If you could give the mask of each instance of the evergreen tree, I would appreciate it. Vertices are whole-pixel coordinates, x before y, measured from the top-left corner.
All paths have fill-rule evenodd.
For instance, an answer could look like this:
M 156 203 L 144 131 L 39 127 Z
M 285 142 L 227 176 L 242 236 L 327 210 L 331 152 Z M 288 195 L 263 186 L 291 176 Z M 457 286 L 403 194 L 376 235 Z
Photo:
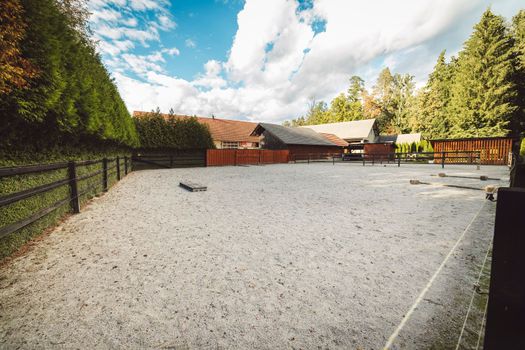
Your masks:
M 514 131 L 514 135 L 525 131 L 525 10 L 520 10 L 517 15 L 513 17 L 512 24 L 512 33 L 514 40 L 514 44 L 516 59 L 516 79 L 515 79 L 518 89 L 518 97 L 517 99 L 519 108 L 517 109 L 515 117 L 511 127 Z
M 513 44 L 503 18 L 495 15 L 489 9 L 483 15 L 480 22 L 474 27 L 474 32 L 464 45 L 464 49 L 460 53 L 458 59 L 458 66 L 455 74 L 451 92 L 452 92 L 450 113 L 451 137 L 478 137 L 501 136 L 507 135 L 510 130 L 510 123 L 516 110 L 515 100 L 516 96 L 516 87 L 513 81 L 515 72 L 514 67 Z
M 410 131 L 409 114 L 411 106 L 413 103 L 413 94 L 415 86 L 412 75 L 407 74 L 401 75 L 396 73 L 393 78 L 392 97 L 392 108 L 393 114 L 391 124 L 388 128 L 396 133 L 405 133 Z
M 373 88 L 373 94 L 377 104 L 379 106 L 380 112 L 377 119 L 379 130 L 382 132 L 392 132 L 391 128 L 391 124 L 394 113 L 394 107 L 393 103 L 394 99 L 394 78 L 388 67 L 382 70 L 379 75 L 376 84 Z
M 416 106 L 414 109 L 414 116 L 411 121 L 411 130 L 415 132 L 421 132 L 424 137 L 429 139 L 444 138 L 448 136 L 450 125 L 448 113 L 448 109 L 450 101 L 450 90 L 453 76 L 454 62 L 447 64 L 445 60 L 445 51 L 441 51 L 433 71 L 430 75 L 426 85 L 419 93 L 416 100 Z
M 89 30 L 86 25 L 87 11 L 83 0 L 21 0 L 27 25 L 26 32 L 20 43 L 21 56 L 29 58 L 39 72 L 38 76 L 30 80 L 27 89 L 16 89 L 0 99 L 0 114 L 4 120 L 0 127 L 0 138 L 3 146 L 17 143 L 32 145 L 37 148 L 52 147 L 68 142 L 78 143 L 82 139 L 132 146 L 137 144 L 138 140 L 134 124 L 122 100 L 114 83 L 95 50 L 95 46 L 89 37 Z

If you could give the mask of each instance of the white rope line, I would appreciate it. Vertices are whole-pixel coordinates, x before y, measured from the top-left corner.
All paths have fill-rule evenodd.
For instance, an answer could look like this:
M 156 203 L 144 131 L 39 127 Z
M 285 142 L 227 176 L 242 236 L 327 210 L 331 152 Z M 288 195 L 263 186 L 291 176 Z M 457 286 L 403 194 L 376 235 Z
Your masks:
M 479 349 L 482 332 L 484 331 L 485 324 L 486 320 L 486 316 L 488 307 L 488 295 L 487 298 L 484 312 L 481 326 L 480 330 L 478 334 L 478 338 L 476 346 L 476 350 L 478 350 Z
M 454 349 L 458 350 L 461 342 L 462 337 L 464 332 L 473 303 L 476 292 L 475 287 L 472 293 L 469 305 L 461 330 L 456 347 Z M 481 279 L 485 265 L 491 249 L 490 248 L 492 244 L 492 239 L 491 239 L 488 246 L 487 251 L 480 270 L 476 284 L 477 285 L 479 286 L 479 283 Z
M 427 284 L 415 301 L 398 326 L 389 338 L 384 347 L 385 350 L 389 349 L 415 310 L 423 299 L 426 294 L 432 285 L 434 281 L 450 258 L 465 235 L 481 211 L 484 207 L 486 202 L 485 201 L 478 211 L 471 220 L 465 229 L 440 265 Z

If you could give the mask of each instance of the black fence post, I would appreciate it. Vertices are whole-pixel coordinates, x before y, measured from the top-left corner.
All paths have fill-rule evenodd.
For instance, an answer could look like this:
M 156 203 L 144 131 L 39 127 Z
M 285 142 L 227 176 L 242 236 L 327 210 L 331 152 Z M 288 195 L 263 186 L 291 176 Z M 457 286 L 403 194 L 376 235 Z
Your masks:
M 103 162 L 103 191 L 106 192 L 108 191 L 108 162 L 107 158 L 104 158 L 102 164 Z
M 523 331 L 525 320 L 525 280 L 522 275 L 525 268 L 525 261 L 523 254 L 525 247 L 525 237 L 523 233 L 523 205 L 525 198 L 525 189 L 515 188 L 502 188 L 498 189 L 492 259 L 490 284 L 485 335 L 483 348 L 488 350 L 499 349 L 525 349 L 525 335 Z
M 128 158 L 126 155 L 124 158 L 124 172 L 126 176 L 128 173 Z
M 118 155 L 116 158 L 116 166 L 117 176 L 117 180 L 119 181 L 121 180 L 120 163 L 120 159 Z
M 78 192 L 78 186 L 76 172 L 76 165 L 74 161 L 70 161 L 68 164 L 69 182 L 70 190 L 71 206 L 74 214 L 75 213 L 80 213 L 80 202 Z
M 170 168 L 173 168 L 173 156 L 171 153 L 169 157 L 170 164 Z
M 401 154 L 398 154 L 398 167 L 400 167 L 401 159 Z
M 362 156 L 363 164 L 364 167 L 365 165 L 365 154 L 364 153 L 360 156 Z
M 442 157 L 441 161 L 442 159 L 441 164 L 443 169 L 445 165 L 445 152 L 442 152 L 442 156 L 441 159 Z

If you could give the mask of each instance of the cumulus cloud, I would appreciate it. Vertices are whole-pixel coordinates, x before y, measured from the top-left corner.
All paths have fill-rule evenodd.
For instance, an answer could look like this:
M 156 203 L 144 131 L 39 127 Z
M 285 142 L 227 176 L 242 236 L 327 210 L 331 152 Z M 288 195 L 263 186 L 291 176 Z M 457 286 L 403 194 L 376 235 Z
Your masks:
M 106 63 L 113 68 L 118 86 L 130 110 L 139 109 L 149 110 L 158 106 L 165 111 L 172 107 L 177 113 L 210 115 L 276 122 L 303 114 L 311 98 L 329 100 L 347 88 L 349 76 L 358 74 L 372 83 L 381 68 L 388 65 L 397 71 L 415 74 L 419 86 L 423 83 L 442 49 L 457 50 L 470 33 L 472 27 L 489 4 L 487 0 L 408 0 L 398 1 L 386 0 L 356 1 L 338 0 L 314 0 L 306 7 L 293 0 L 247 0 L 237 17 L 238 28 L 227 58 L 224 62 L 209 60 L 203 67 L 203 72 L 190 81 L 171 76 L 163 69 L 164 55 L 180 55 L 176 48 L 153 51 L 147 55 L 136 55 L 125 52 L 132 49 L 127 42 L 146 44 L 159 39 L 157 30 L 173 29 L 175 25 L 167 13 L 166 1 L 128 0 L 127 4 L 136 9 L 148 9 L 156 11 L 155 25 L 132 29 L 123 24 L 123 18 L 129 19 L 127 14 L 121 18 L 111 11 L 101 11 L 95 15 L 98 26 L 95 35 L 121 44 L 117 48 L 103 47 L 108 53 L 124 58 L 124 63 L 109 59 Z M 519 0 L 500 0 L 513 8 L 520 9 Z M 186 47 L 195 48 L 196 43 L 189 37 L 185 42 Z M 115 21 L 126 27 L 122 30 L 112 25 Z M 138 75 L 136 79 L 129 77 L 128 71 Z M 112 0 L 114 4 L 126 0 Z M 163 25 L 163 16 L 169 17 Z

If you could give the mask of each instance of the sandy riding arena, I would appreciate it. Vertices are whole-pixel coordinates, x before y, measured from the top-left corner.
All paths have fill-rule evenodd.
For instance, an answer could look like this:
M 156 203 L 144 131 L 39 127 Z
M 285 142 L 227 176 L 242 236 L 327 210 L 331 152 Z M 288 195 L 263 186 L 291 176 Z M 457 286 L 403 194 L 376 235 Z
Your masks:
M 381 349 L 387 344 L 393 349 L 455 348 L 471 297 L 492 238 L 495 203 L 485 200 L 483 191 L 428 185 L 410 185 L 409 179 L 481 187 L 489 183 L 503 185 L 508 181 L 508 169 L 501 167 L 450 166 L 444 170 L 434 165 L 372 165 L 319 163 L 136 171 L 130 174 L 113 189 L 34 244 L 27 252 L 0 267 L 0 349 L 116 349 Z M 182 179 L 209 186 L 206 192 L 189 192 L 177 186 Z M 495 181 L 430 176 L 444 171 L 448 174 L 498 177 Z

